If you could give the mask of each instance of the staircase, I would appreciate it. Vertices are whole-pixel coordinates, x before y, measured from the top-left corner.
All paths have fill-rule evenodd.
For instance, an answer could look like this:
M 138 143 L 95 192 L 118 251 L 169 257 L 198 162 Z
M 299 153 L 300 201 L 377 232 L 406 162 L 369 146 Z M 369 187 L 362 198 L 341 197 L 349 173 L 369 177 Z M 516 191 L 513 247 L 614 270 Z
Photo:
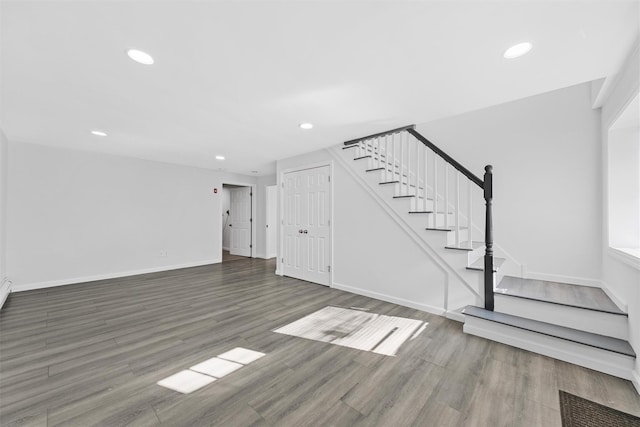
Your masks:
M 623 378 L 631 380 L 636 355 L 628 342 L 629 334 L 628 316 L 599 288 L 516 277 L 517 262 L 504 253 L 504 257 L 494 256 L 492 233 L 492 166 L 486 166 L 484 177 L 480 179 L 415 130 L 415 124 L 345 142 L 333 155 L 367 186 L 372 194 L 383 202 L 397 222 L 407 228 L 437 263 L 459 282 L 460 286 L 447 285 L 444 309 L 450 317 L 464 319 L 464 332 L 545 355 Z M 484 209 L 484 230 L 477 229 L 473 223 Z

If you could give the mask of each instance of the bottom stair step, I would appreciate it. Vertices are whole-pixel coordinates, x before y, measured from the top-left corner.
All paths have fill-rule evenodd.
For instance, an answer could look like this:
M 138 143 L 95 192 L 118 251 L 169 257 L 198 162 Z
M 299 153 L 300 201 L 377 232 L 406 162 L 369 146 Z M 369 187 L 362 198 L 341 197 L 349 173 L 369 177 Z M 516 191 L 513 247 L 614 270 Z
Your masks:
M 636 354 L 628 342 L 623 340 L 511 315 L 487 310 L 473 306 L 467 306 L 464 310 L 465 320 L 464 331 L 468 333 L 545 355 L 627 379 L 631 379 L 631 374 L 635 362 Z

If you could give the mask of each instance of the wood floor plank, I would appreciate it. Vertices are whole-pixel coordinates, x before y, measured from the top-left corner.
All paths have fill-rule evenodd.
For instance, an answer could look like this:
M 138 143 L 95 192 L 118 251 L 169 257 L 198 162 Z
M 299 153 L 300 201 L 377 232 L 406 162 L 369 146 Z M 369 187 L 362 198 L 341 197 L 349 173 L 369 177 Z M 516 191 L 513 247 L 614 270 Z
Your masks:
M 629 382 L 463 333 L 461 324 L 436 315 L 274 274 L 275 261 L 247 259 L 225 263 L 11 294 L 0 314 L 0 426 L 122 426 L 126 425 L 213 426 L 445 426 L 478 425 L 559 426 L 557 390 L 561 389 L 639 416 L 640 400 Z M 427 321 L 424 331 L 401 347 L 394 358 L 272 332 L 276 329 L 330 305 L 344 308 L 357 307 L 371 312 Z M 158 386 L 155 382 L 239 346 L 264 353 L 264 357 L 188 395 Z

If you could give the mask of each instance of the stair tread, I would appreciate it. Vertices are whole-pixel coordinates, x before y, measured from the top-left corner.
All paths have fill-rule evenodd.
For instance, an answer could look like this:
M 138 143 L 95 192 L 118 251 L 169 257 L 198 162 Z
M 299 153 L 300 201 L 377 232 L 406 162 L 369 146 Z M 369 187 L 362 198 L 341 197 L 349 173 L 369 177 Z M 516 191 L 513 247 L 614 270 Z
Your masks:
M 354 158 L 353 160 L 357 160 L 369 158 L 373 157 L 370 155 L 364 155 L 366 156 L 362 156 Z
M 432 214 L 435 212 L 432 210 L 424 210 L 422 211 L 410 211 L 407 213 L 412 214 Z M 444 214 L 444 212 L 443 211 L 439 211 L 436 213 L 440 214 Z M 453 212 L 449 212 L 449 214 L 453 214 Z M 430 200 L 432 199 L 428 199 L 426 200 Z
M 620 315 L 626 315 L 607 295 L 602 289 L 593 287 L 546 281 L 505 276 L 496 289 L 495 292 L 500 294 L 580 308 L 597 311 Z
M 426 230 L 435 231 L 442 231 L 451 232 L 456 231 L 452 228 L 438 228 L 428 227 L 424 229 Z M 459 227 L 459 230 L 465 230 L 468 228 L 466 227 Z
M 451 245 L 445 246 L 445 249 L 460 250 L 462 250 L 471 251 L 485 246 L 484 242 L 474 241 L 472 243 L 470 248 L 470 246 L 468 241 L 464 242 L 460 242 L 460 246 Z
M 574 329 L 530 319 L 487 310 L 474 306 L 468 306 L 464 309 L 463 314 L 530 331 L 605 350 L 635 358 L 636 354 L 630 344 L 626 341 L 619 339 Z
M 399 183 L 399 181 L 388 181 L 384 182 L 380 182 L 379 185 L 392 184 Z
M 471 265 L 466 268 L 472 270 L 484 271 L 484 259 L 485 258 L 481 257 L 472 264 Z M 494 272 L 498 272 L 496 271 L 502 266 L 506 259 L 502 258 L 494 257 Z

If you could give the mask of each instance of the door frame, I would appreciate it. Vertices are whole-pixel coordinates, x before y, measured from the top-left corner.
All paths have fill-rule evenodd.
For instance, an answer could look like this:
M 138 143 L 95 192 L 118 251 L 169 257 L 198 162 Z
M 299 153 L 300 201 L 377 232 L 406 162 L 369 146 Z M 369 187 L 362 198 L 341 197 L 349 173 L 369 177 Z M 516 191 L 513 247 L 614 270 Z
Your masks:
M 251 226 L 251 258 L 256 258 L 256 227 L 257 209 L 256 196 L 257 184 L 245 182 L 241 182 L 230 180 L 222 180 L 220 186 L 221 190 L 225 185 L 231 185 L 247 187 L 251 187 L 251 219 L 252 217 Z M 220 218 L 220 229 L 222 229 L 222 202 L 219 206 L 218 218 Z M 219 257 L 221 263 L 222 261 L 222 235 L 221 235 L 219 251 Z
M 329 256 L 331 268 L 329 274 L 329 287 L 334 288 L 334 274 L 335 270 L 334 257 L 334 185 L 335 181 L 334 172 L 334 164 L 333 159 L 319 162 L 302 165 L 290 168 L 282 169 L 277 175 L 277 221 L 278 225 L 277 242 L 277 251 L 276 274 L 280 276 L 284 276 L 284 269 L 282 261 L 284 250 L 284 230 L 282 226 L 284 219 L 284 199 L 283 194 L 284 178 L 285 174 L 328 166 L 330 179 L 330 234 Z
M 276 184 L 265 186 L 265 198 L 266 209 L 265 224 L 270 226 L 271 230 L 265 230 L 265 259 L 271 259 L 278 256 L 278 185 Z M 269 217 L 270 201 L 275 206 L 275 213 L 273 218 L 273 224 L 268 222 Z M 269 195 L 270 188 L 275 188 L 275 193 L 272 201 Z M 271 242 L 274 247 L 274 252 L 270 252 L 269 248 Z M 273 236 L 273 243 L 271 240 L 268 234 L 272 232 Z

